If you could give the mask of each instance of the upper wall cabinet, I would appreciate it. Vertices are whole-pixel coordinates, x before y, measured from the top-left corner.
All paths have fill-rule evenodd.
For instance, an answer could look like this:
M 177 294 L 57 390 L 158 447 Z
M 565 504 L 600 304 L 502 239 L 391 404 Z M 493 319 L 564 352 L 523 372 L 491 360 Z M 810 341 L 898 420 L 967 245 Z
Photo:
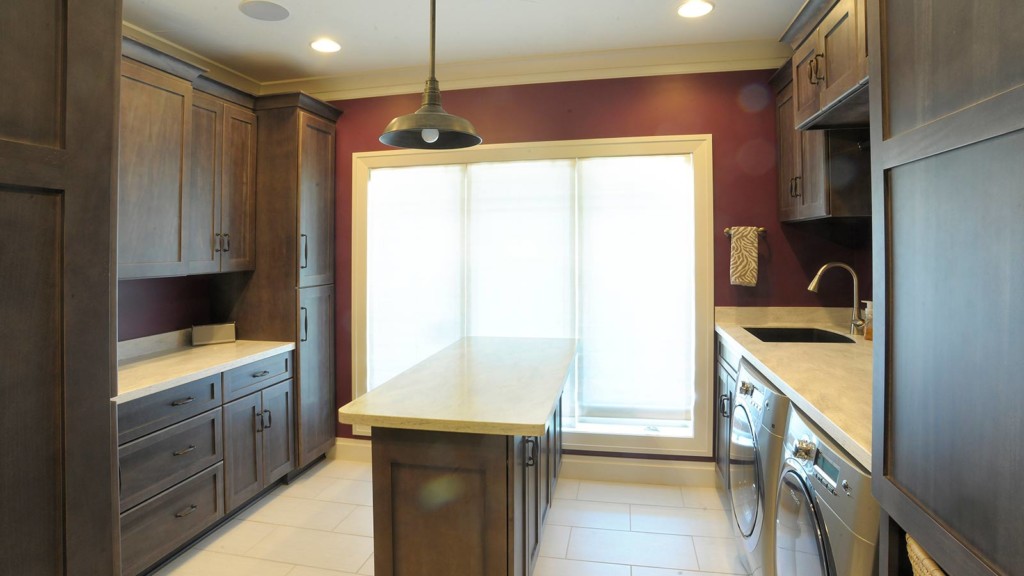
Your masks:
M 190 81 L 157 70 L 126 58 L 122 62 L 120 109 L 117 260 L 119 278 L 185 275 L 187 271 L 185 231 L 188 225 L 189 160 L 191 149 L 192 86 Z
M 866 126 L 868 122 L 867 93 L 865 86 L 868 79 L 865 0 L 839 0 L 801 42 L 799 33 L 794 39 L 798 44 L 795 50 L 792 65 L 794 100 L 794 124 L 800 128 L 830 128 L 848 126 Z
M 194 92 L 192 109 L 192 137 L 188 231 L 188 273 L 195 274 L 251 270 L 255 268 L 255 183 L 256 161 L 256 115 L 251 111 L 201 92 Z

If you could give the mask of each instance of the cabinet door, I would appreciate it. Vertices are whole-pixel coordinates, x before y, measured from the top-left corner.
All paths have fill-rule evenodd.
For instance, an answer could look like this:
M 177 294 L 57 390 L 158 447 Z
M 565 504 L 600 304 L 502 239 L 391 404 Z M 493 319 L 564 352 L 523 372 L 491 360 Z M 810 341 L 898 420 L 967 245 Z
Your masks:
M 296 398 L 297 404 L 298 466 L 303 467 L 325 453 L 335 442 L 335 429 L 334 316 L 334 285 L 298 289 L 299 299 L 297 365 L 298 369 Z
M 299 137 L 300 141 L 299 162 L 299 235 L 298 241 L 299 287 L 317 286 L 334 283 L 334 203 L 335 125 L 304 112 L 299 112 Z
M 716 387 L 717 404 L 716 409 L 716 467 L 719 475 L 723 482 L 723 486 L 729 487 L 729 442 L 731 426 L 731 416 L 735 381 L 730 371 L 724 363 L 718 362 L 717 366 Z
M 201 274 L 218 272 L 220 268 L 220 252 L 221 248 L 219 223 L 221 218 L 219 197 L 221 185 L 221 154 L 224 105 L 214 97 L 195 91 L 192 99 L 191 128 L 192 137 L 190 163 L 190 189 L 188 203 L 189 209 L 187 242 L 188 274 Z
M 820 51 L 825 55 L 822 64 L 821 103 L 827 105 L 834 102 L 866 79 L 866 55 L 863 51 L 864 21 L 858 9 L 858 0 L 841 0 L 828 14 L 818 30 L 818 43 Z
M 294 429 L 292 380 L 288 380 L 262 390 L 263 436 L 264 484 L 270 484 L 294 469 Z
M 821 61 L 823 57 L 818 51 L 817 36 L 813 33 L 795 52 L 792 59 L 793 81 L 794 117 L 795 127 L 802 124 L 819 111 L 820 103 L 819 99 L 821 87 Z
M 779 220 L 784 221 L 793 219 L 796 215 L 798 177 L 800 173 L 800 159 L 801 137 L 800 131 L 795 129 L 794 114 L 795 105 L 793 99 L 793 83 L 791 82 L 776 96 L 776 110 L 778 150 L 777 154 L 778 176 L 778 200 Z
M 186 244 L 184 235 L 188 229 L 189 163 L 191 144 L 192 91 L 190 82 L 163 73 L 128 59 L 122 59 L 118 192 L 118 222 L 117 249 L 119 278 L 131 278 L 182 275 L 187 274 Z
M 799 172 L 794 183 L 794 189 L 793 220 L 816 218 L 828 215 L 826 171 L 826 132 L 821 130 L 798 130 L 800 159 Z
M 542 526 L 547 514 L 548 507 L 550 506 L 551 492 L 553 484 L 553 479 L 551 475 L 553 470 L 551 459 L 553 455 L 553 426 L 550 419 L 545 429 L 544 435 L 539 438 L 540 446 L 537 465 L 540 467 L 538 472 L 539 478 L 538 495 L 540 516 L 539 525 Z
M 229 511 L 259 493 L 263 486 L 262 406 L 260 393 L 255 393 L 224 405 L 224 453 L 225 503 Z
M 255 269 L 255 199 L 256 117 L 254 113 L 230 104 L 224 105 L 222 169 L 220 202 L 221 206 L 220 231 L 222 236 L 221 271 L 227 272 Z
M 541 479 L 539 462 L 540 458 L 540 437 L 526 437 L 523 443 L 524 457 L 524 481 L 523 485 L 524 523 L 524 530 L 523 537 L 524 545 L 525 563 L 528 573 L 532 572 L 533 564 L 539 552 L 539 538 L 542 524 L 541 515 L 540 483 Z

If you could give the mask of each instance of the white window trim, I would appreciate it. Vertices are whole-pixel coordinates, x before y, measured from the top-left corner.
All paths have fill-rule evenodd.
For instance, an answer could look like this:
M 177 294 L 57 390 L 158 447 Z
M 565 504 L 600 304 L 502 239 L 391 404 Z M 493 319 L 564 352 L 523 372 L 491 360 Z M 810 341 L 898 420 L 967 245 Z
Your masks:
M 483 145 L 468 149 L 440 151 L 420 150 L 394 150 L 353 154 L 352 211 L 352 264 L 351 309 L 352 397 L 357 398 L 366 392 L 366 367 L 367 193 L 370 171 L 377 168 L 572 158 L 619 156 L 692 154 L 694 170 L 695 262 L 695 327 L 697 332 L 694 419 L 694 438 L 683 439 L 654 436 L 621 436 L 565 431 L 564 446 L 568 449 L 707 457 L 712 456 L 713 420 L 713 324 L 714 320 L 712 135 L 704 134 Z M 370 436 L 369 427 L 355 426 L 354 434 Z

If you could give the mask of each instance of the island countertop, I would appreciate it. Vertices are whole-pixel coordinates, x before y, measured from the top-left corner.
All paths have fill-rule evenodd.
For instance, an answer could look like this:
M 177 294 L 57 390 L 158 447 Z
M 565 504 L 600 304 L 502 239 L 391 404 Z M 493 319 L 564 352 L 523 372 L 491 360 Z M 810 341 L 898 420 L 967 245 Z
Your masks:
M 576 339 L 469 337 L 458 341 L 339 409 L 338 420 L 343 423 L 392 428 L 517 436 L 537 436 L 542 434 L 560 396 L 576 352 Z

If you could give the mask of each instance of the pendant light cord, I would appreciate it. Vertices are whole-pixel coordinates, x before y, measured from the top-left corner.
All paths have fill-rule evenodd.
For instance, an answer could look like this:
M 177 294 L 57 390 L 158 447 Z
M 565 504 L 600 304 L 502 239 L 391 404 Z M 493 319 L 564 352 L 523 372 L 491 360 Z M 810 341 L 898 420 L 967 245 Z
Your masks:
M 436 0 L 430 0 L 430 80 L 436 80 L 435 73 L 435 33 L 436 23 L 435 19 L 436 5 Z

